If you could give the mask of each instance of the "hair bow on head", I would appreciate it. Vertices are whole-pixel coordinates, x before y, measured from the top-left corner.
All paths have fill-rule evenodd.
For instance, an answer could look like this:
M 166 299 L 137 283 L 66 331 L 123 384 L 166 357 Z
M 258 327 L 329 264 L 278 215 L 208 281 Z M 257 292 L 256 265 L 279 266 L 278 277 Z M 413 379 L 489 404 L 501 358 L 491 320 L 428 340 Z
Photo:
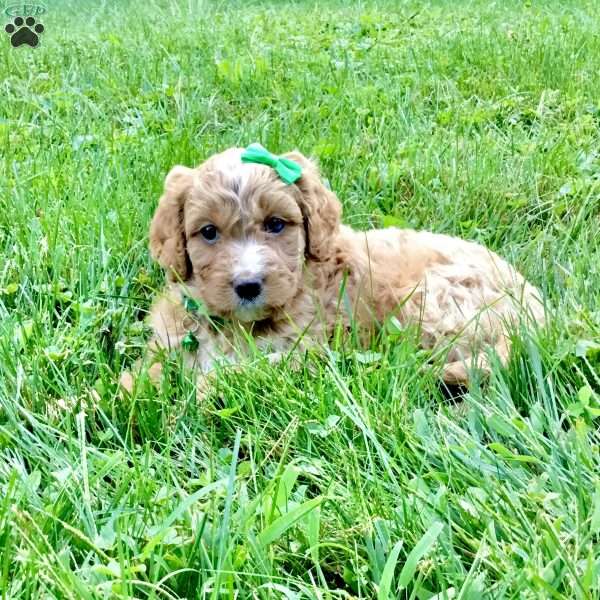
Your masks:
M 300 178 L 302 173 L 302 168 L 298 163 L 290 159 L 284 157 L 280 157 L 271 153 L 258 143 L 251 143 L 244 151 L 241 156 L 242 162 L 263 164 L 272 167 L 277 173 L 284 183 L 288 185 L 292 184 Z

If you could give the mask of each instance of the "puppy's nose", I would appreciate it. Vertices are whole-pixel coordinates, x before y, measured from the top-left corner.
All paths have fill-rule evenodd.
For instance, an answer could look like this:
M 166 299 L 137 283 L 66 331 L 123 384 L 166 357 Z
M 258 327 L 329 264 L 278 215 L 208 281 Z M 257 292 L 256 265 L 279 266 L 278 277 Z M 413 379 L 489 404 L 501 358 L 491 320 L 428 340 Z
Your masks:
M 252 280 L 248 281 L 244 281 L 236 284 L 234 288 L 237 295 L 243 300 L 251 301 L 252 300 L 259 296 L 262 290 L 262 283 L 257 280 Z

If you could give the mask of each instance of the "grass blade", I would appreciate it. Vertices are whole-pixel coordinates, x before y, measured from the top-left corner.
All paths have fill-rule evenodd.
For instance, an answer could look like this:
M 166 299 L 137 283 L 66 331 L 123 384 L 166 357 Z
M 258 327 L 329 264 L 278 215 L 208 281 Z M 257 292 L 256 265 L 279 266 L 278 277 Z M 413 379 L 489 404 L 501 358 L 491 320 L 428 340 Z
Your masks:
M 274 542 L 299 520 L 317 507 L 321 505 L 324 499 L 322 496 L 320 496 L 305 502 L 291 510 L 277 519 L 260 533 L 258 537 L 259 546 L 266 546 Z
M 434 544 L 443 529 L 444 524 L 440 522 L 435 522 L 427 531 L 409 554 L 400 574 L 399 579 L 399 589 L 401 590 L 407 587 L 414 575 L 418 563 Z
M 389 598 L 394 572 L 398 559 L 399 554 L 403 545 L 403 541 L 401 540 L 395 544 L 386 561 L 379 585 L 377 597 L 378 600 L 386 600 Z

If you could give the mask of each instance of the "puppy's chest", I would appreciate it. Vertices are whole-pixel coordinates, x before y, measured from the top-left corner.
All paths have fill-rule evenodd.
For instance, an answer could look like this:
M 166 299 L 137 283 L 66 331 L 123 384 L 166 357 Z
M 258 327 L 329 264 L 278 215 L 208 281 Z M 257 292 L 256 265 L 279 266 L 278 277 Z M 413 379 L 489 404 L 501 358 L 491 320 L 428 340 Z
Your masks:
M 226 319 L 202 314 L 184 309 L 180 314 L 178 330 L 181 332 L 179 345 L 187 356 L 188 361 L 204 369 L 210 367 L 215 361 L 236 362 L 241 358 L 250 355 L 256 350 L 262 353 L 278 352 L 286 349 L 290 342 L 291 336 L 286 335 L 286 328 L 281 326 L 269 319 L 247 323 L 232 319 Z

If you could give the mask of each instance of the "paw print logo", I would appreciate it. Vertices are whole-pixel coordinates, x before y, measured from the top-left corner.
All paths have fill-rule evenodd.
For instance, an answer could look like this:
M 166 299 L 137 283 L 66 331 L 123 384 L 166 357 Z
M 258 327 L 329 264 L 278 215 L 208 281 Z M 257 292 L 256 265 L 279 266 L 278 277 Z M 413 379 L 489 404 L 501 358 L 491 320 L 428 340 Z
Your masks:
M 10 35 L 10 43 L 15 48 L 25 44 L 35 48 L 39 43 L 39 37 L 44 31 L 44 26 L 40 23 L 36 23 L 35 17 L 29 16 L 25 18 L 16 15 L 12 23 L 8 23 L 5 27 L 6 33 Z

